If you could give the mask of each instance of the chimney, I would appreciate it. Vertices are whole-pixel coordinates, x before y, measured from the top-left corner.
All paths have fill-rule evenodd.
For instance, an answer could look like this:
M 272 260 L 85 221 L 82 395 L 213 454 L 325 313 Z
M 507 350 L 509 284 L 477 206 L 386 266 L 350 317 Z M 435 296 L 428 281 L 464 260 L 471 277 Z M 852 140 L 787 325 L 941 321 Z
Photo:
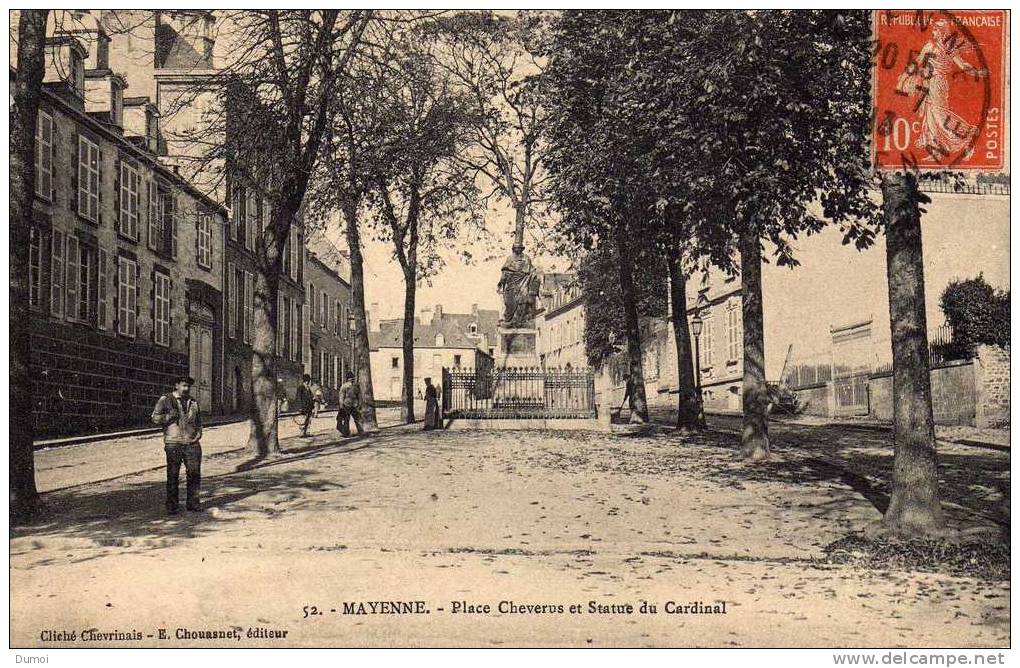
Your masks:
M 443 309 L 442 304 L 437 303 L 435 306 L 432 321 L 435 324 L 441 322 L 443 315 Z
M 378 315 L 379 305 L 376 301 L 370 304 L 370 306 L 366 313 L 367 327 L 369 332 L 379 332 L 379 317 Z
M 471 307 L 471 312 L 473 317 L 477 318 L 478 314 L 478 305 L 477 303 L 473 303 Z
M 433 307 L 425 306 L 421 310 L 420 319 L 423 324 L 429 324 L 433 321 L 432 308 Z

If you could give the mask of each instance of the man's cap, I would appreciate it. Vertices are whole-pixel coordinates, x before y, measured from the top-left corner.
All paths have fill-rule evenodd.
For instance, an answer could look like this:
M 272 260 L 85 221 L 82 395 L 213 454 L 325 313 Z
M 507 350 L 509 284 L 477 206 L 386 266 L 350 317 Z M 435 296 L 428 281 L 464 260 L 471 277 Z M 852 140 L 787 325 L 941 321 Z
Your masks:
M 174 381 L 174 385 L 181 384 L 179 383 L 184 383 L 190 386 L 194 384 L 195 382 L 194 378 L 187 376 L 177 376 Z

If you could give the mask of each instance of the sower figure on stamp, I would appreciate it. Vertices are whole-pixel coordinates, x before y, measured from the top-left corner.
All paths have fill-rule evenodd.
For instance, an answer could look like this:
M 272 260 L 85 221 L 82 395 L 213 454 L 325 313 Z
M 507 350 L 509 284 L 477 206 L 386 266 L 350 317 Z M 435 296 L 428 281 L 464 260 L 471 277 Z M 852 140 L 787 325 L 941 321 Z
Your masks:
M 297 407 L 301 412 L 302 417 L 301 436 L 305 437 L 309 436 L 308 429 L 315 409 L 313 392 L 311 388 L 311 376 L 305 373 L 302 378 L 303 382 L 297 391 L 296 401 Z
M 353 419 L 359 435 L 363 433 L 360 417 L 360 406 L 361 400 L 360 389 L 354 378 L 353 373 L 347 372 L 345 382 L 341 387 L 339 393 L 339 405 L 337 417 L 337 429 L 345 437 L 351 436 L 349 420 Z
M 201 477 L 201 448 L 202 426 L 199 402 L 190 396 L 190 389 L 195 381 L 189 377 L 180 377 L 175 380 L 174 390 L 157 401 L 151 417 L 154 424 L 162 426 L 164 431 L 164 445 L 167 463 L 166 510 L 173 515 L 179 511 L 179 478 L 181 465 L 185 465 L 187 494 L 186 507 L 189 511 L 200 511 L 199 497 Z

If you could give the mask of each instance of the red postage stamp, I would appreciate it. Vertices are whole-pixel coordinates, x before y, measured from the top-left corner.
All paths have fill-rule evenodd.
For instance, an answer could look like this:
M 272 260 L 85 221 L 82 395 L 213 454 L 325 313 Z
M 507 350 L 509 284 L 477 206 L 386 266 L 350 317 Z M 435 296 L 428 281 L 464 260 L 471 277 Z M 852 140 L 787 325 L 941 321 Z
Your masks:
M 1001 10 L 949 11 L 937 10 L 877 10 L 874 15 L 873 100 L 875 113 L 872 136 L 873 161 L 876 168 L 887 170 L 937 170 L 942 169 L 996 171 L 1004 169 L 1007 144 L 1004 107 L 1007 59 L 1008 12 Z

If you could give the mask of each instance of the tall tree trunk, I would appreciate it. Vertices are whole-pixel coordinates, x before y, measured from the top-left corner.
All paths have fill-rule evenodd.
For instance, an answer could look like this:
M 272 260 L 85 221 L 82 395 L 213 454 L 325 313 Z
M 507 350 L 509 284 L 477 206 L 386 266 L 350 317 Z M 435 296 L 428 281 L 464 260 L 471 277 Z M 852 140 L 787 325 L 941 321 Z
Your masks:
M 31 330 L 28 302 L 29 250 L 35 177 L 34 155 L 36 126 L 44 68 L 45 38 L 48 10 L 21 10 L 18 27 L 17 80 L 13 82 L 10 139 L 10 219 L 10 302 L 9 323 L 10 369 L 9 473 L 10 517 L 12 523 L 26 519 L 36 510 L 38 496 L 35 481 L 33 442 L 32 389 L 30 370 Z
M 414 400 L 414 340 L 416 285 L 416 275 L 415 266 L 411 265 L 405 272 L 405 290 L 404 317 L 402 329 L 403 373 L 401 396 L 401 418 L 404 423 L 410 424 L 415 421 Z
M 771 453 L 768 432 L 768 411 L 769 401 L 765 375 L 764 332 L 762 300 L 761 267 L 761 251 L 760 238 L 752 231 L 746 231 L 740 237 L 743 332 L 743 381 L 742 386 L 743 408 L 743 421 L 741 439 L 741 456 L 752 461 L 767 459 Z
M 371 372 L 370 354 L 364 288 L 364 262 L 359 233 L 356 207 L 346 207 L 344 211 L 346 227 L 345 231 L 348 244 L 351 266 L 352 311 L 355 322 L 353 365 L 361 394 L 362 423 L 367 432 L 372 432 L 378 429 Z
M 251 409 L 249 419 L 249 436 L 248 447 L 256 456 L 270 456 L 279 454 L 278 422 L 279 412 L 276 362 L 278 277 L 261 270 L 255 272 L 252 356 Z
M 677 429 L 697 429 L 702 428 L 695 377 L 694 364 L 686 307 L 686 277 L 682 263 L 682 254 L 677 250 L 671 249 L 667 263 L 669 272 L 671 317 L 675 338 L 678 373 L 678 385 L 679 391 L 677 425 Z
M 624 310 L 629 362 L 629 374 L 632 390 L 632 400 L 631 422 L 647 422 L 649 418 L 643 373 L 643 364 L 640 327 L 636 293 L 634 287 L 632 261 L 627 240 L 627 225 L 621 222 L 616 228 L 614 236 L 617 253 L 617 263 Z
M 884 519 L 886 526 L 894 532 L 909 535 L 935 534 L 944 529 L 944 520 L 939 499 L 937 461 L 931 396 L 924 286 L 922 243 L 919 203 L 931 201 L 918 190 L 915 176 L 898 174 L 885 177 L 882 182 L 883 205 L 886 228 L 887 269 L 893 364 L 894 462 L 892 494 Z

